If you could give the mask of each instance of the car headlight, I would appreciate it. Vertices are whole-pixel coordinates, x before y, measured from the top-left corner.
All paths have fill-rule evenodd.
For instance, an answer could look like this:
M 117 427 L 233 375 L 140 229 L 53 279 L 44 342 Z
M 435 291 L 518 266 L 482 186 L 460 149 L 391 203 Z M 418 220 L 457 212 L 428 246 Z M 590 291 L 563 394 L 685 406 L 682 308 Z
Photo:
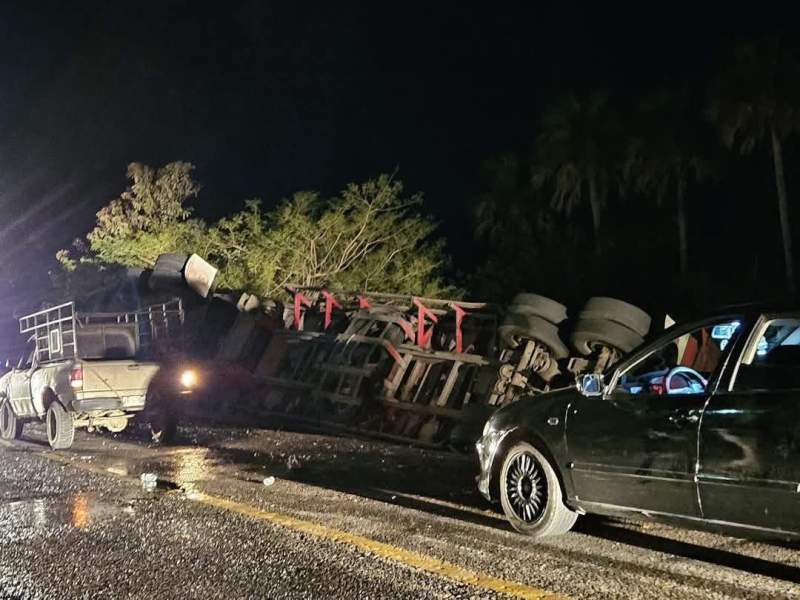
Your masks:
M 196 372 L 191 369 L 187 369 L 182 372 L 180 376 L 180 382 L 182 386 L 187 389 L 192 389 L 197 385 L 198 381 L 198 377 Z

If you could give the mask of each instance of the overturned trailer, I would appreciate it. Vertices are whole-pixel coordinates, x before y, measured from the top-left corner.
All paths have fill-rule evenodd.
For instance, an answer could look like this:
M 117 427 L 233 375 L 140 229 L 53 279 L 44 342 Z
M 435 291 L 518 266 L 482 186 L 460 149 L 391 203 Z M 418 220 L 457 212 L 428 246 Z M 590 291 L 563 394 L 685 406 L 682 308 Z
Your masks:
M 632 305 L 611 298 L 591 298 L 574 322 L 569 321 L 565 306 L 537 294 L 518 294 L 508 308 L 486 303 L 385 294 L 333 294 L 326 289 L 294 286 L 283 304 L 271 303 L 272 316 L 267 319 L 257 303 L 250 301 L 250 311 L 244 310 L 220 345 L 219 358 L 246 366 L 256 385 L 228 400 L 227 411 L 238 414 L 290 417 L 325 428 L 342 428 L 420 443 L 439 445 L 472 443 L 489 412 L 524 395 L 534 394 L 572 383 L 577 373 L 608 368 L 622 354 L 641 344 L 650 326 L 650 316 Z M 561 339 L 568 330 L 572 353 Z

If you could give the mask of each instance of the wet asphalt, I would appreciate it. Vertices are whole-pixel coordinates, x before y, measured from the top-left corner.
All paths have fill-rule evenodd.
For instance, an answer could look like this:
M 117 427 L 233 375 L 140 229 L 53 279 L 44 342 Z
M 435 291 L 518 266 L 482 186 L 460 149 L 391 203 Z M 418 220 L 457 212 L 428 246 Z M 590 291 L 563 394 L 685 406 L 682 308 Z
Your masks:
M 537 544 L 511 531 L 496 510 L 483 501 L 474 489 L 475 466 L 473 457 L 367 440 L 264 429 L 182 426 L 179 446 L 153 448 L 142 430 L 113 436 L 78 433 L 73 450 L 46 456 L 41 428 L 27 426 L 24 441 L 0 449 L 0 598 L 503 598 L 484 585 L 469 585 L 407 565 L 403 560 L 376 555 L 344 540 L 334 541 L 196 500 L 204 494 L 236 502 L 240 506 L 290 517 L 445 561 L 461 569 L 573 598 L 800 598 L 800 548 L 789 544 L 760 542 L 642 522 L 588 517 L 581 519 L 575 532 Z M 142 473 L 156 473 L 160 483 L 154 491 L 146 491 L 139 480 Z

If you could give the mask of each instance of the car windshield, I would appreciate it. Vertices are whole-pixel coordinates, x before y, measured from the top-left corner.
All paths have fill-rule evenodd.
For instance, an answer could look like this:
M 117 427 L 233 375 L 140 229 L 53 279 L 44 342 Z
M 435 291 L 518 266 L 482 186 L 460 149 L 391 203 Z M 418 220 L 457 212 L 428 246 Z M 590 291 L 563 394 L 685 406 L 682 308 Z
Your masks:
M 718 369 L 724 350 L 739 331 L 741 320 L 728 318 L 720 322 L 705 325 L 667 340 L 621 375 L 615 391 L 632 394 L 652 393 L 657 394 L 684 394 L 703 393 L 709 380 Z

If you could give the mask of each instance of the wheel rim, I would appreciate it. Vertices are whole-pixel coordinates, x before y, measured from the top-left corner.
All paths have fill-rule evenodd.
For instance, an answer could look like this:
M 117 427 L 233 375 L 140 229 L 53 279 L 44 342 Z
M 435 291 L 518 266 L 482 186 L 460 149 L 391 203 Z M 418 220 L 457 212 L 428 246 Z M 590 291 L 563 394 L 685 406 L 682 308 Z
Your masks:
M 518 518 L 527 523 L 533 523 L 542 517 L 547 503 L 547 487 L 546 476 L 537 459 L 531 453 L 523 452 L 513 459 L 506 476 L 506 490 L 509 502 L 514 513 Z

